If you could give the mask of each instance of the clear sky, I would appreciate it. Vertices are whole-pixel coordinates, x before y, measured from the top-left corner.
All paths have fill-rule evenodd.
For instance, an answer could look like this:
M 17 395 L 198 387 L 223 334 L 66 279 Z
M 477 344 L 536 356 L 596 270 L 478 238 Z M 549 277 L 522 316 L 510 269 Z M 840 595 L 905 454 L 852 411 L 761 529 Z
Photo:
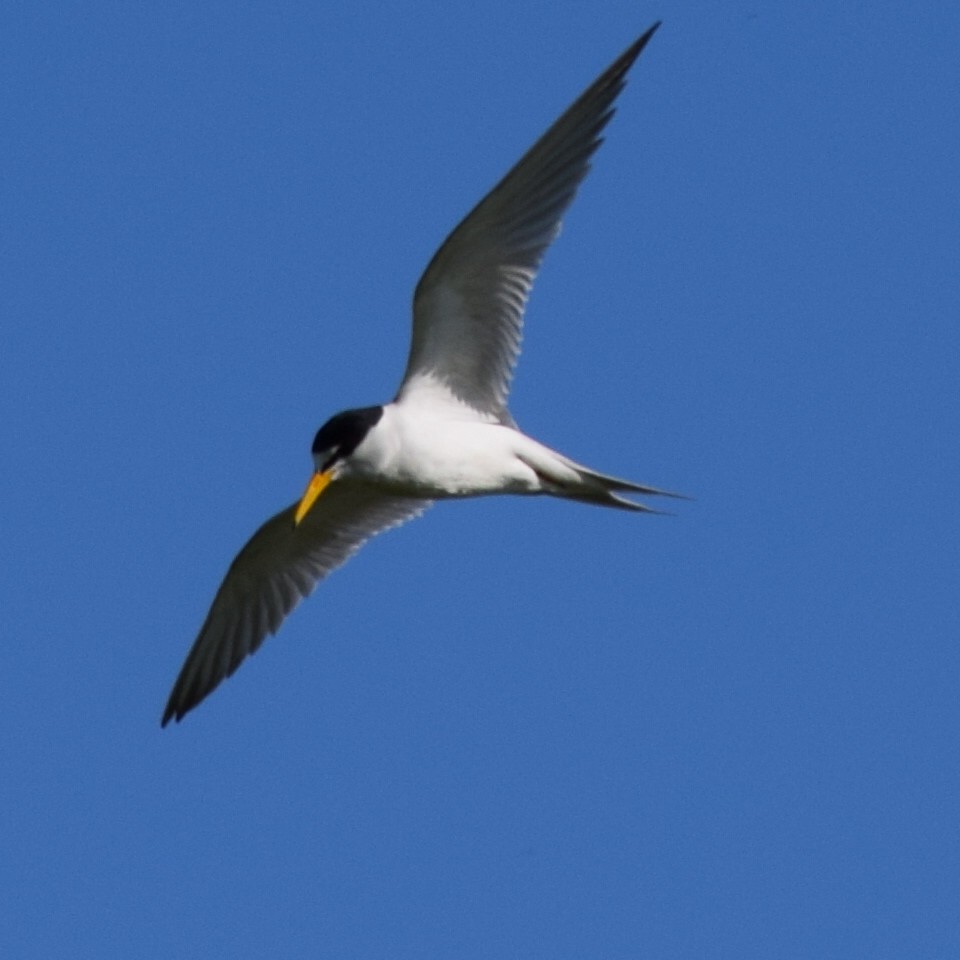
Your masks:
M 0 765 L 0 955 L 12 958 L 623 958 L 949 958 L 960 956 L 960 507 L 960 65 L 960 7 L 955 3 L 506 2 L 36 3 L 8 3 L 2 25 L 0 503 L 3 530 Z M 635 67 L 604 145 L 535 287 L 512 405 L 524 430 L 598 469 L 695 495 L 671 517 L 647 517 L 548 500 L 497 499 L 440 505 L 421 520 L 375 541 L 319 588 L 265 647 L 180 726 L 159 728 L 165 698 L 231 557 L 259 523 L 303 491 L 314 430 L 336 410 L 390 399 L 403 369 L 413 285 L 440 240 L 587 83 L 656 18 L 665 22 Z

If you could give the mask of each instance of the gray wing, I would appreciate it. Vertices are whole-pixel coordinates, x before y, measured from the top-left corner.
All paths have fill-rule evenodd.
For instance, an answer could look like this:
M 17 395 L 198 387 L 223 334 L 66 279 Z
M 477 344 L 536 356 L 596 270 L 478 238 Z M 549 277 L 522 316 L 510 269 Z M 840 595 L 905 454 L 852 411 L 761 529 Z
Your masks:
M 179 720 L 237 669 L 243 660 L 258 649 L 266 637 L 275 633 L 291 610 L 316 587 L 320 580 L 343 563 L 373 535 L 416 517 L 430 505 L 432 501 L 386 496 L 371 486 L 352 484 L 331 484 L 298 527 L 294 525 L 295 503 L 266 522 L 243 547 L 226 574 L 198 636 L 185 661 L 171 693 L 162 718 L 163 727 L 172 719 Z
M 559 231 L 561 219 L 590 167 L 590 158 L 602 141 L 600 135 L 613 113 L 613 103 L 624 85 L 627 72 L 657 28 L 659 21 L 634 43 L 575 101 L 488 195 L 456 227 L 432 259 L 414 291 L 412 347 L 397 401 L 415 403 L 420 393 L 434 403 L 443 398 L 468 406 L 486 418 L 511 423 L 506 404 L 512 373 L 519 352 L 523 315 L 526 302 L 544 253 Z

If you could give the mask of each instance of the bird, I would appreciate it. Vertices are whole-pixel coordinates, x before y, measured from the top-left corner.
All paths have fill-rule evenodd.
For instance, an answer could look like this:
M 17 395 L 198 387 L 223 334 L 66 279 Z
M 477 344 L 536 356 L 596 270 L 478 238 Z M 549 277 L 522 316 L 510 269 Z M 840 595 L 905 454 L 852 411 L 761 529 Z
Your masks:
M 559 232 L 561 221 L 588 171 L 630 69 L 660 25 L 657 20 L 590 85 L 447 237 L 427 266 L 414 292 L 411 346 L 399 389 L 392 402 L 339 412 L 318 429 L 312 445 L 313 472 L 302 498 L 265 522 L 240 551 L 229 568 L 172 689 L 160 723 L 178 722 L 239 667 L 331 571 L 343 564 L 372 536 L 419 516 L 436 501 L 496 494 L 545 495 L 638 512 L 660 513 L 633 497 L 681 495 L 613 477 L 589 468 L 525 435 L 507 408 L 527 300 L 545 252 Z

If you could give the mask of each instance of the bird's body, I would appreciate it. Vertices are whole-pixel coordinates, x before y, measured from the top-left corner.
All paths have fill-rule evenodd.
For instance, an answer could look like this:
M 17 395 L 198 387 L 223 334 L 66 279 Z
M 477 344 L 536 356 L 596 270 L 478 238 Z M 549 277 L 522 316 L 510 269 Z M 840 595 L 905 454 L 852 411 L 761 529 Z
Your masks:
M 422 411 L 417 405 L 390 403 L 378 408 L 381 417 L 359 444 L 338 475 L 338 482 L 354 481 L 374 483 L 392 495 L 439 499 L 501 494 L 549 494 L 583 499 L 606 488 L 595 480 L 601 476 L 575 463 L 512 427 L 471 416 L 469 408 L 451 405 L 439 410 L 430 405 Z M 604 477 L 618 489 L 630 489 L 651 494 L 660 491 Z M 628 509 L 644 509 L 643 505 L 624 500 L 615 504 Z
M 531 489 L 524 476 L 515 452 L 516 443 L 528 438 L 509 427 L 467 416 L 450 416 L 459 412 L 449 407 L 439 411 L 428 406 L 425 410 L 409 405 L 390 403 L 382 407 L 382 417 L 357 448 L 340 475 L 340 479 L 354 478 L 376 482 L 398 495 L 421 496 L 435 499 L 487 494 L 501 491 L 515 493 L 527 492 Z
M 384 407 L 383 431 L 373 431 L 356 452 L 356 464 L 351 463 L 350 473 L 357 469 L 359 476 L 368 476 L 371 468 L 385 487 L 403 493 L 438 499 L 499 493 L 526 493 L 535 491 L 535 478 L 520 458 L 519 449 L 524 443 L 533 446 L 534 442 L 512 428 L 475 419 L 454 419 L 444 416 L 420 415 L 418 410 L 391 403 Z
M 653 512 L 624 494 L 664 494 L 661 490 L 597 473 L 520 432 L 507 408 L 509 386 L 519 347 L 524 308 L 544 252 L 558 233 L 561 220 L 587 170 L 629 69 L 659 24 L 655 24 L 599 77 L 456 228 L 431 260 L 415 291 L 412 346 L 399 391 L 393 402 L 338 413 L 319 429 L 312 447 L 315 472 L 303 498 L 263 524 L 232 563 L 171 693 L 161 722 L 183 718 L 275 630 L 294 606 L 373 535 L 421 514 L 434 500 L 501 494 L 543 494 L 635 511 Z

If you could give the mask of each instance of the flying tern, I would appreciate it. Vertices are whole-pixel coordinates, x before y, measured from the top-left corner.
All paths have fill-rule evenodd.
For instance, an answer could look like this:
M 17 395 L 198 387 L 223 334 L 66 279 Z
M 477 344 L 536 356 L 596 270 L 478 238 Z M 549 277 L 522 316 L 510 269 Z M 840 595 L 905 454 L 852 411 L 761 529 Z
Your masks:
M 252 537 L 231 564 L 171 692 L 161 723 L 178 720 L 203 700 L 276 630 L 295 606 L 374 535 L 418 516 L 436 500 L 498 494 L 542 494 L 627 510 L 657 512 L 625 494 L 675 496 L 663 490 L 611 477 L 584 466 L 520 432 L 507 407 L 508 392 L 519 349 L 525 305 L 544 253 L 559 232 L 561 220 L 587 172 L 629 70 L 659 25 L 659 21 L 634 42 L 566 111 L 451 233 L 428 265 L 414 292 L 412 344 L 398 393 L 390 403 L 337 413 L 318 430 L 312 446 L 314 471 L 303 497 L 267 521 Z

